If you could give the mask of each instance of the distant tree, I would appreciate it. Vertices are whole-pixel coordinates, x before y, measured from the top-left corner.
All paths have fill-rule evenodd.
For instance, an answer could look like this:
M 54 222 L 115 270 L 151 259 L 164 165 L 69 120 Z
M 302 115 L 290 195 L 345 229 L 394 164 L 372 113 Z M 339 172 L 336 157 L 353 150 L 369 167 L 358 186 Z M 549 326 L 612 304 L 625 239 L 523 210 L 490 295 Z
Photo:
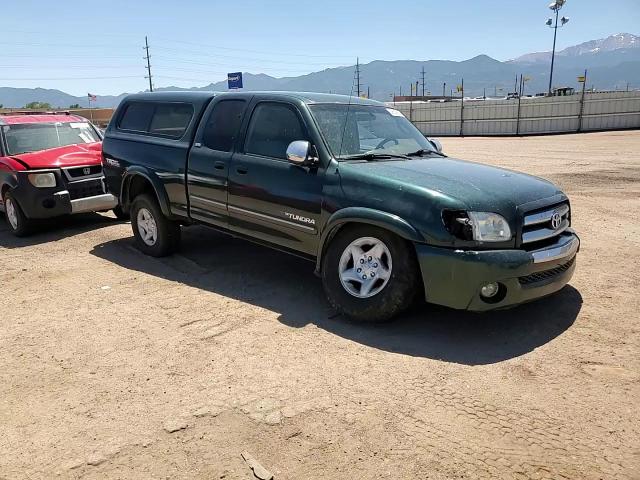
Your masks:
M 79 104 L 77 103 L 75 104 L 73 104 L 69 106 L 69 109 L 77 109 L 81 108 Z
M 27 104 L 26 104 L 24 108 L 29 109 L 43 109 L 45 110 L 52 109 L 52 107 L 50 103 L 34 101 Z

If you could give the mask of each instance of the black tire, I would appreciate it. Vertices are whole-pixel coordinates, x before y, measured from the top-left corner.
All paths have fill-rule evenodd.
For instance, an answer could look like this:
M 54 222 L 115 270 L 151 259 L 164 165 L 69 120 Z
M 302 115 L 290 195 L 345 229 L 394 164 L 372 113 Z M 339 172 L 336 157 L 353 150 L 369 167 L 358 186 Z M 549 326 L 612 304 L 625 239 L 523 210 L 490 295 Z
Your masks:
M 380 228 L 364 225 L 356 225 L 343 228 L 332 240 L 324 255 L 322 263 L 322 277 L 324 289 L 329 302 L 338 312 L 355 321 L 374 323 L 388 321 L 411 306 L 415 300 L 422 284 L 415 255 L 409 243 L 403 239 L 388 231 Z M 382 289 L 376 294 L 368 298 L 359 298 L 348 292 L 341 282 L 339 272 L 340 259 L 344 251 L 353 241 L 365 237 L 372 237 L 381 241 L 387 246 L 392 260 L 392 267 L 389 279 Z
M 117 219 L 123 221 L 128 220 L 130 219 L 130 215 L 129 211 L 124 211 L 122 207 L 123 206 L 119 205 L 112 210 Z
M 23 237 L 28 235 L 33 232 L 34 221 L 27 218 L 18 203 L 12 195 L 10 191 L 6 192 L 3 200 L 4 202 L 5 215 L 8 226 L 11 233 L 18 237 Z M 15 213 L 16 225 L 13 225 L 9 218 L 9 211 L 10 207 L 6 203 L 9 202 L 13 208 L 13 212 Z
M 181 235 L 181 231 L 179 223 L 173 221 L 164 216 L 156 199 L 152 196 L 148 194 L 141 194 L 135 198 L 130 209 L 132 230 L 139 250 L 148 255 L 156 257 L 161 257 L 169 255 L 175 252 L 179 247 Z M 142 209 L 146 210 L 145 214 L 149 213 L 156 226 L 156 235 L 155 242 L 145 241 L 142 236 L 138 223 L 139 219 L 139 214 Z

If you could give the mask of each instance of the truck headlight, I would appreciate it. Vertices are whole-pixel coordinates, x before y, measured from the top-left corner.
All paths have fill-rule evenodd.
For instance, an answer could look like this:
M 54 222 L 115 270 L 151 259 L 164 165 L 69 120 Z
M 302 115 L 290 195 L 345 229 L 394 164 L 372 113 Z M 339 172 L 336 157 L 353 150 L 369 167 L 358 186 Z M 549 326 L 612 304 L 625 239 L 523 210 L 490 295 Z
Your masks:
M 39 188 L 50 188 L 56 186 L 56 179 L 54 173 L 35 173 L 33 174 L 29 174 L 28 177 L 29 180 L 32 185 Z
M 500 214 L 485 212 L 468 212 L 468 221 L 472 229 L 473 239 L 477 241 L 490 242 L 510 241 L 512 235 L 507 221 Z

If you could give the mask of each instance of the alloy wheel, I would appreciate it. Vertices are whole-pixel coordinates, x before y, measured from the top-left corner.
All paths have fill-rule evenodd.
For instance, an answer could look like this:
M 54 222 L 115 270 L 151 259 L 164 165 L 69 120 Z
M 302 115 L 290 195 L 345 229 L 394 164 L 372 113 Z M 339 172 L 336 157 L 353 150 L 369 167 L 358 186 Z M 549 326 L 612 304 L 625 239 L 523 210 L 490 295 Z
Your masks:
M 145 244 L 149 246 L 155 245 L 157 238 L 157 224 L 151 212 L 145 208 L 141 208 L 137 214 L 137 226 L 140 236 Z
M 358 298 L 370 298 L 381 292 L 387 284 L 391 276 L 392 268 L 392 259 L 388 247 L 379 239 L 372 237 L 361 237 L 350 243 L 342 253 L 339 264 L 339 278 L 344 289 L 350 294 Z

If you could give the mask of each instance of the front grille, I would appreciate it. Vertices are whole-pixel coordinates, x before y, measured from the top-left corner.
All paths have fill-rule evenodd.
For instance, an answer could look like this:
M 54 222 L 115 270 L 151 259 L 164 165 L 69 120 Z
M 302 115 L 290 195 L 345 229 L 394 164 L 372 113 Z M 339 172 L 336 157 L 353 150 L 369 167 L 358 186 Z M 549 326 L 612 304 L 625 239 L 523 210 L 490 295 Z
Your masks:
M 91 166 L 85 166 L 66 168 L 64 170 L 69 180 L 73 180 L 88 177 L 90 177 L 102 174 L 102 165 L 93 165 Z
M 534 273 L 526 276 L 519 277 L 518 280 L 521 285 L 526 286 L 539 282 L 551 279 L 565 272 L 572 266 L 575 261 L 576 257 L 575 256 L 566 263 L 555 268 L 539 272 Z
M 523 220 L 521 243 L 527 247 L 539 246 L 543 243 L 552 240 L 566 230 L 570 225 L 570 208 L 568 203 L 561 203 L 526 213 Z
M 71 200 L 101 195 L 105 193 L 103 181 L 101 178 L 77 182 L 67 184 L 67 188 Z

